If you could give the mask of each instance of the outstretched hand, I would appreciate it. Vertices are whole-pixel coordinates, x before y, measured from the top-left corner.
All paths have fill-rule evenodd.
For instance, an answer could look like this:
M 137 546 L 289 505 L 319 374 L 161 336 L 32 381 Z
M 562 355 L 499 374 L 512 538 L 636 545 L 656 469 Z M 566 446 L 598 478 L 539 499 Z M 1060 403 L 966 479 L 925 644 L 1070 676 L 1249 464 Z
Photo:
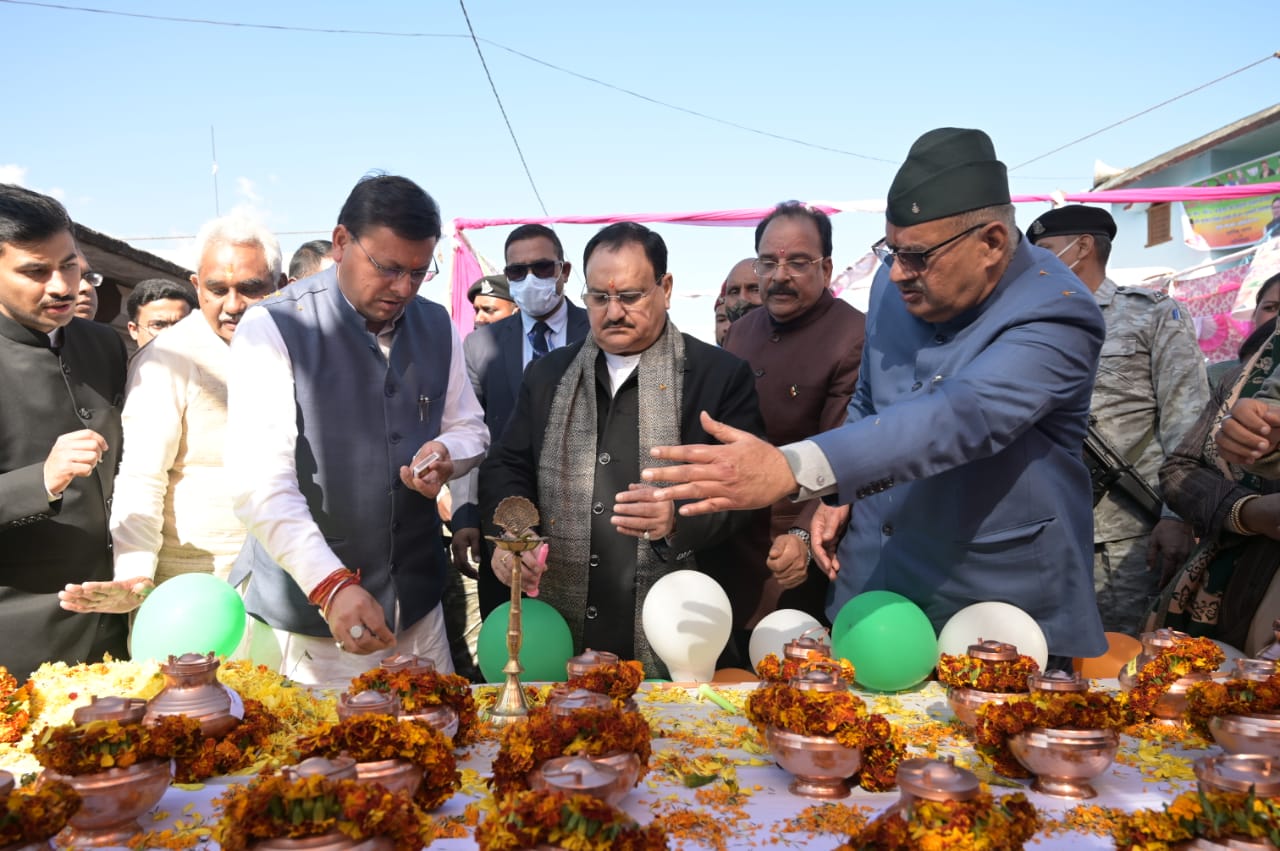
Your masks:
M 110 581 L 93 581 L 80 584 L 69 584 L 57 594 L 61 608 L 77 613 L 127 613 L 139 608 L 147 596 L 155 587 L 153 580 L 143 577 L 136 577 L 131 579 Z
M 654 447 L 651 453 L 654 458 L 681 462 L 671 466 L 645 468 L 640 475 L 645 482 L 669 482 L 673 484 L 656 487 L 646 494 L 651 501 L 690 501 L 679 508 L 679 513 L 685 517 L 722 511 L 763 508 L 796 491 L 798 486 L 785 458 L 777 448 L 754 435 L 718 422 L 703 410 L 700 420 L 708 435 L 720 441 L 719 445 L 702 444 Z

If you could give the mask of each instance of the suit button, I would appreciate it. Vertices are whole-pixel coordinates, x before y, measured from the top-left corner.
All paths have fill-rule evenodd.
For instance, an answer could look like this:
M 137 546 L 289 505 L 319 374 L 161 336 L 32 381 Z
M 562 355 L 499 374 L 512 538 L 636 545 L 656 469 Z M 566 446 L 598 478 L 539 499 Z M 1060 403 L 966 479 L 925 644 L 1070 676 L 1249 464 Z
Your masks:
M 595 567 L 599 566 L 600 560 L 598 554 L 591 554 L 589 558 L 589 567 Z
M 753 371 L 756 378 L 764 377 L 765 371 L 763 368 L 757 368 Z
M 923 387 L 921 382 L 917 381 L 912 384 L 911 389 L 913 391 L 917 391 Z
M 392 432 L 389 436 L 389 440 L 391 444 L 398 444 L 401 439 L 401 435 L 396 432 Z
M 882 526 L 882 534 L 888 536 L 893 534 L 894 530 L 893 525 L 889 523 L 887 523 Z
M 599 515 L 603 513 L 604 509 L 604 505 L 600 502 L 596 502 L 592 507 L 593 514 Z
M 85 407 L 80 407 L 77 411 L 79 417 L 84 420 L 88 420 L 92 418 L 92 411 Z
M 937 344 L 942 344 L 947 341 L 947 337 L 943 334 L 940 333 L 934 336 L 934 342 Z
M 598 457 L 598 460 L 601 465 L 607 465 L 611 460 L 610 454 L 606 452 L 602 452 Z
M 593 606 L 588 606 L 585 611 L 585 615 L 588 620 L 595 620 L 598 616 L 598 611 L 597 607 Z
M 770 341 L 776 343 L 780 341 L 780 334 L 774 333 L 769 337 Z

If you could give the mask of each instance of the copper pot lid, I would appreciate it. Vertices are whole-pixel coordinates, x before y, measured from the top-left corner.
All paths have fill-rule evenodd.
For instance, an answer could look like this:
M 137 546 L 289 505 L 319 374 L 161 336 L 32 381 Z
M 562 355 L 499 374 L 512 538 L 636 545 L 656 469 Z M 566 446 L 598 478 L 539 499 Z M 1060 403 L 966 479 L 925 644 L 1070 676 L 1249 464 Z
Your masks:
M 786 642 L 783 647 L 784 658 L 803 660 L 807 659 L 812 652 L 827 658 L 831 656 L 831 645 L 820 637 L 812 637 L 815 633 L 829 638 L 829 634 L 824 627 L 812 627 L 793 640 Z
M 587 647 L 582 654 L 569 658 L 566 663 L 566 671 L 569 677 L 580 676 L 598 668 L 611 665 L 619 664 L 619 656 L 609 651 L 598 651 Z
M 179 656 L 170 655 L 166 662 L 160 664 L 160 671 L 164 674 L 174 676 L 189 676 L 216 672 L 220 666 L 220 660 L 210 651 L 207 655 L 196 653 L 185 653 Z
M 803 691 L 830 692 L 846 691 L 849 685 L 833 671 L 816 669 L 805 672 L 790 680 L 789 685 L 793 688 Z
M 311 757 L 293 766 L 288 766 L 282 769 L 281 774 L 288 779 L 295 780 L 312 776 L 321 776 L 333 781 L 344 780 L 357 780 L 356 760 L 344 752 L 338 756 L 331 759 L 319 756 Z
M 390 674 L 402 671 L 407 671 L 416 673 L 427 672 L 433 672 L 437 669 L 432 659 L 411 654 L 398 653 L 382 659 L 380 663 L 381 668 Z
M 1031 691 L 1063 693 L 1086 693 L 1089 689 L 1089 682 L 1078 673 L 1059 670 L 1052 670 L 1044 672 L 1033 674 L 1028 677 L 1028 684 Z
M 1197 778 L 1201 784 L 1215 790 L 1234 792 L 1247 792 L 1252 786 L 1259 798 L 1268 798 L 1280 795 L 1280 761 L 1271 756 L 1255 755 L 1222 755 L 1198 759 L 1194 767 Z
M 974 799 L 980 792 L 980 781 L 974 773 L 955 765 L 952 757 L 944 759 L 915 758 L 902 761 L 898 767 L 897 782 L 903 792 L 916 798 L 935 801 L 964 801 Z
M 589 793 L 604 791 L 617 782 L 621 773 L 610 765 L 593 761 L 580 756 L 568 756 L 549 759 L 539 767 L 542 777 L 549 786 L 569 792 Z
M 600 694 L 581 688 L 569 689 L 562 687 L 553 689 L 548 699 L 547 705 L 554 715 L 569 715 L 580 709 L 599 709 L 608 708 L 613 705 L 612 701 L 608 696 Z
M 339 695 L 337 710 L 340 719 L 366 714 L 398 716 L 400 709 L 398 696 L 394 694 L 372 690 L 366 690 L 354 693 L 349 691 Z
M 1235 663 L 1235 676 L 1240 679 L 1261 682 L 1266 681 L 1276 674 L 1277 668 L 1275 661 L 1266 659 L 1246 658 L 1236 658 Z
M 457 711 L 447 704 L 433 704 L 419 707 L 410 715 L 413 719 L 422 721 L 436 728 L 443 728 L 457 719 Z
M 1153 656 L 1161 649 L 1171 647 L 1180 642 L 1189 638 L 1188 634 L 1168 627 L 1141 634 L 1141 641 L 1145 649 L 1150 651 Z
M 77 724 L 84 724 L 96 721 L 116 721 L 122 723 L 141 723 L 146 712 L 147 701 L 137 698 L 130 698 L 115 696 L 102 697 L 92 696 L 88 705 L 77 708 L 73 713 L 73 721 Z
M 967 654 L 976 659 L 995 662 L 1008 661 L 1017 661 L 1019 654 L 1017 649 L 1013 644 L 992 640 L 980 640 L 978 644 L 968 645 Z
M 0 770 L 0 803 L 7 799 L 13 790 L 15 785 L 12 773 L 4 770 Z

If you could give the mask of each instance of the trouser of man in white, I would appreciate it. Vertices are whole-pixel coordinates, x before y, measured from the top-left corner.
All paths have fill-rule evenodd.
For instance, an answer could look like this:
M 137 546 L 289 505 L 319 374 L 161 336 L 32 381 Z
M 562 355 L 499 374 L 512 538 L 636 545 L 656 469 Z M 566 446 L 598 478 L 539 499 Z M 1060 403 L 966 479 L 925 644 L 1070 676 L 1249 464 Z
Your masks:
M 444 621 L 443 608 L 440 604 L 416 623 L 396 632 L 396 644 L 392 647 L 366 655 L 355 654 L 340 650 L 332 637 L 319 638 L 276 629 L 254 618 L 249 619 L 249 654 L 254 663 L 263 664 L 296 682 L 330 688 L 347 688 L 352 678 L 379 666 L 382 659 L 396 654 L 417 655 L 431 660 L 441 673 L 454 673 L 454 668 Z M 399 621 L 399 606 L 397 602 L 396 620 Z

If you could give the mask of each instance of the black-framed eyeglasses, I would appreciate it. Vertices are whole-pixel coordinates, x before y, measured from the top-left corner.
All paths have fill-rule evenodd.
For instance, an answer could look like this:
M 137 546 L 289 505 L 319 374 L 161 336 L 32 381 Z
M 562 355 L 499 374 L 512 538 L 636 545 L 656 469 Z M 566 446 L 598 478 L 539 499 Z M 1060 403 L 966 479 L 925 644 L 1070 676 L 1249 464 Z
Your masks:
M 543 279 L 558 278 L 563 267 L 563 262 L 559 260 L 548 260 L 544 259 L 534 261 L 530 263 L 515 263 L 507 265 L 503 270 L 508 282 L 516 282 L 523 281 L 531 272 L 535 277 Z
M 816 259 L 804 258 L 796 258 L 786 259 L 780 262 L 770 259 L 763 259 L 759 258 L 753 261 L 753 271 L 760 280 L 767 280 L 775 276 L 780 268 L 784 267 L 791 277 L 798 277 L 803 275 L 827 258 L 821 257 Z
M 871 246 L 876 257 L 887 266 L 893 266 L 895 262 L 901 263 L 904 270 L 912 274 L 917 274 L 925 270 L 931 257 L 944 248 L 968 235 L 985 227 L 992 222 L 986 222 L 974 225 L 927 249 L 920 251 L 903 251 L 889 245 L 884 237 Z
M 87 272 L 82 275 L 82 280 L 88 283 L 95 288 L 99 287 L 103 282 L 104 278 L 102 274 L 94 272 Z
M 432 280 L 438 273 L 434 257 L 427 267 L 415 269 L 404 269 L 396 267 L 385 267 L 377 262 L 362 245 L 354 235 L 351 240 L 358 246 L 375 269 L 386 282 L 393 284 L 402 277 L 407 275 L 410 282 L 415 285 Z
M 642 291 L 626 291 L 611 293 L 584 289 L 581 294 L 581 299 L 589 308 L 606 309 L 610 302 L 616 300 L 624 311 L 637 306 L 647 297 L 660 288 L 660 278 L 654 286 Z

